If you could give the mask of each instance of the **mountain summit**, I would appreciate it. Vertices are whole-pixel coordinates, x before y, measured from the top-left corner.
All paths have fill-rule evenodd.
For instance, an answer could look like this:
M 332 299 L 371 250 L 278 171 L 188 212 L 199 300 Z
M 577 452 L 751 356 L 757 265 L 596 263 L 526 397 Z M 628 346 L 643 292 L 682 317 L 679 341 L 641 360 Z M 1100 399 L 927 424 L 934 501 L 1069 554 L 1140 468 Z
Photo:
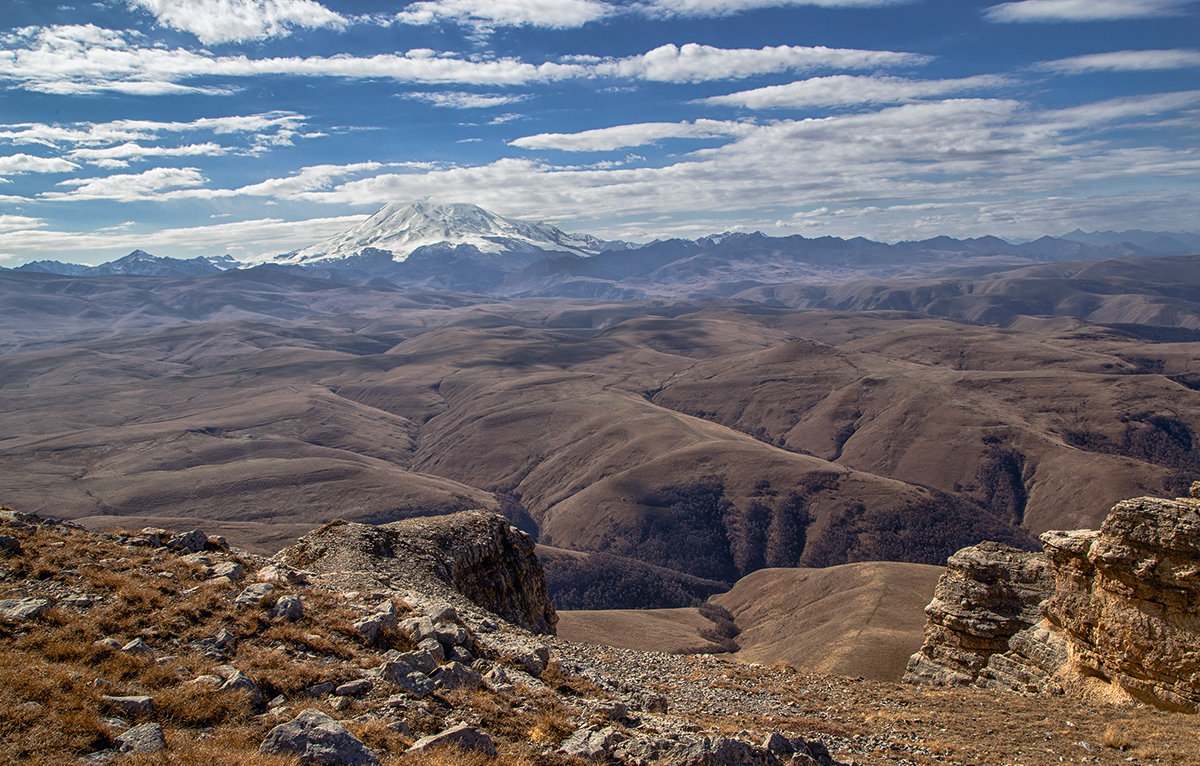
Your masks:
M 456 247 L 467 244 L 483 253 L 530 252 L 563 252 L 581 256 L 592 256 L 604 249 L 605 242 L 590 236 L 570 235 L 548 224 L 523 222 L 503 217 L 472 204 L 439 204 L 418 202 L 409 204 L 394 203 L 386 205 L 365 221 L 345 231 L 279 259 L 283 263 L 306 264 L 338 260 L 362 254 L 365 250 L 388 251 L 395 261 L 406 261 L 418 248 L 436 246 Z

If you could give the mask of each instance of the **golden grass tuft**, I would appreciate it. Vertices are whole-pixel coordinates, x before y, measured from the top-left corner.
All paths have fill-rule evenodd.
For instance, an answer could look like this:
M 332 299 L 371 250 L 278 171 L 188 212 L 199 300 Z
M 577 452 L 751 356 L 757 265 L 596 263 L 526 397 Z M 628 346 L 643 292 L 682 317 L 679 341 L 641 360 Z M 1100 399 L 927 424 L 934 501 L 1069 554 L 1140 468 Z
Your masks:
M 1103 734 L 1102 743 L 1105 747 L 1122 751 L 1128 750 L 1133 744 L 1129 734 L 1125 729 L 1116 725 L 1109 725 Z

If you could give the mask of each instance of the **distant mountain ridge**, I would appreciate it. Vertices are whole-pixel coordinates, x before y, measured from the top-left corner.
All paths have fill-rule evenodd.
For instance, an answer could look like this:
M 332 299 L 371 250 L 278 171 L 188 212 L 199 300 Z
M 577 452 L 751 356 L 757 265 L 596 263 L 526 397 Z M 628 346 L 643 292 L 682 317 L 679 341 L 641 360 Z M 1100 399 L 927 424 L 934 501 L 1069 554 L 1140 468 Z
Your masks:
M 141 250 L 96 267 L 40 259 L 15 269 L 72 276 L 126 275 L 191 277 L 215 274 L 231 269 L 269 265 L 306 276 L 362 285 L 376 280 L 397 287 L 486 294 L 506 298 L 545 296 L 617 299 L 683 294 L 729 296 L 757 287 L 788 284 L 827 285 L 877 280 L 975 277 L 994 270 L 1052 263 L 1200 253 L 1200 234 L 1143 231 L 1081 232 L 1015 244 L 994 236 L 960 239 L 945 236 L 888 244 L 863 238 L 772 236 L 759 232 L 726 232 L 693 239 L 663 239 L 641 244 L 605 240 L 585 234 L 570 234 L 548 224 L 509 219 L 468 203 L 390 203 L 365 220 L 333 236 L 291 253 L 243 264 L 229 256 L 178 259 L 154 256 Z
M 141 276 L 174 276 L 187 277 L 217 274 L 243 265 L 228 255 L 181 259 L 156 256 L 137 248 L 124 257 L 95 266 L 65 263 L 54 260 L 33 261 L 17 267 L 13 271 L 22 271 L 57 274 L 68 276 L 109 276 L 118 275 Z

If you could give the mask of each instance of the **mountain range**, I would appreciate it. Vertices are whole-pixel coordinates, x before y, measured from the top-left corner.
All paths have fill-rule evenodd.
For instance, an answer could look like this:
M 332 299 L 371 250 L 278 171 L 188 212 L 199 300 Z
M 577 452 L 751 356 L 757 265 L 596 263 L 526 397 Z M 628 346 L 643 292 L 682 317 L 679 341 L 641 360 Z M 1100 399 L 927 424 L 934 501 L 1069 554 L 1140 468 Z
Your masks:
M 996 269 L 1056 262 L 1195 253 L 1200 251 L 1200 235 L 1136 231 L 1085 233 L 1077 230 L 1063 237 L 1045 237 L 1016 245 L 996 237 L 957 239 L 945 236 L 890 244 L 857 238 L 785 236 L 731 232 L 693 239 L 664 239 L 640 245 L 566 233 L 550 225 L 508 219 L 471 204 L 388 204 L 366 220 L 338 234 L 297 251 L 244 264 L 228 256 L 187 259 L 162 258 L 137 250 L 118 260 L 92 267 L 42 260 L 25 264 L 14 270 L 74 275 L 203 276 L 234 268 L 273 267 L 352 284 L 380 280 L 399 287 L 482 293 L 506 298 L 536 296 L 622 298 L 692 295 L 729 296 L 757 286 L 789 283 L 824 284 L 877 279 L 952 277 L 975 277 Z

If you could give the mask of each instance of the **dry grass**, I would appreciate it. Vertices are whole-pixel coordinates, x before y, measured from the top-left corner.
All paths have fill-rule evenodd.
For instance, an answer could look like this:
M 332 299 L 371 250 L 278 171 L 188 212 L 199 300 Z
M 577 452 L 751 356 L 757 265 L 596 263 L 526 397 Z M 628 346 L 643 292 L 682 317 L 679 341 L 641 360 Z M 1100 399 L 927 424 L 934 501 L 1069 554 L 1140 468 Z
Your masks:
M 55 763 L 111 746 L 115 734 L 101 718 L 119 713 L 102 705 L 100 695 L 148 695 L 154 697 L 154 719 L 162 725 L 170 746 L 171 763 L 280 765 L 294 761 L 257 755 L 257 746 L 275 721 L 256 718 L 258 712 L 246 692 L 221 690 L 187 682 L 227 661 L 249 675 L 267 698 L 286 694 L 291 712 L 321 703 L 302 694 L 305 688 L 324 681 L 339 683 L 360 676 L 358 668 L 379 663 L 379 652 L 391 647 L 412 648 L 407 639 L 390 631 L 382 647 L 365 647 L 351 625 L 357 614 L 338 594 L 307 588 L 302 592 L 307 615 L 294 624 L 269 620 L 265 609 L 236 609 L 231 598 L 244 586 L 205 582 L 203 568 L 172 554 L 156 556 L 149 549 L 124 547 L 87 533 L 61 528 L 2 531 L 20 538 L 24 553 L 0 561 L 0 598 L 46 593 L 60 602 L 64 594 L 89 593 L 101 599 L 85 611 L 57 604 L 36 620 L 18 626 L 0 622 L 0 763 Z M 222 629 L 238 637 L 237 650 L 224 660 L 204 657 L 190 642 L 216 635 Z M 141 637 L 156 651 L 151 655 L 131 655 L 95 643 L 108 636 L 122 643 Z M 390 729 L 367 727 L 363 733 L 389 752 L 405 743 Z M 161 763 L 161 757 L 129 758 L 123 763 Z M 294 586 L 277 583 L 276 597 L 295 591 Z

